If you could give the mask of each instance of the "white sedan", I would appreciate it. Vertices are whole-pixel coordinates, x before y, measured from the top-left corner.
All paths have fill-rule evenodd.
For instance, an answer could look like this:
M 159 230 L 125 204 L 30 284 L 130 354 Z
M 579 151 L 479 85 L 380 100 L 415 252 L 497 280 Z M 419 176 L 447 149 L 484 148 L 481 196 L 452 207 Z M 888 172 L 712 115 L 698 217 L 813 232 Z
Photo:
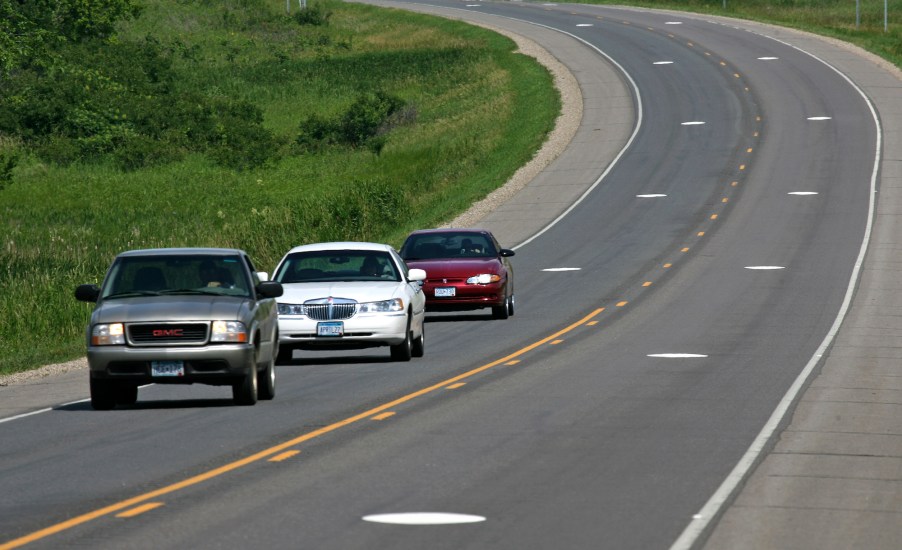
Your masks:
M 411 269 L 391 246 L 384 244 L 357 242 L 312 243 L 293 248 L 280 260 L 272 279 L 282 284 L 284 291 L 278 301 L 279 348 L 278 361 L 282 363 L 291 360 L 294 349 L 355 349 L 390 346 L 392 360 L 407 361 L 412 357 L 423 357 L 425 349 L 425 296 L 421 286 L 427 275 L 423 269 Z

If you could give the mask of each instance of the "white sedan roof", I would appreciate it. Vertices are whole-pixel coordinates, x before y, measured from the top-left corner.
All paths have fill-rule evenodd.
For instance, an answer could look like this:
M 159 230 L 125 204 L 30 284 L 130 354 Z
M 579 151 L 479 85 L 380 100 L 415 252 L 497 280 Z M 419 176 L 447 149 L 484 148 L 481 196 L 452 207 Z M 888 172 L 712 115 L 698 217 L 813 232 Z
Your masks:
M 394 248 L 387 244 L 367 242 L 360 242 L 347 241 L 343 242 L 313 243 L 292 248 L 288 253 L 290 254 L 300 252 L 304 252 L 326 250 L 349 250 L 372 251 L 390 251 Z

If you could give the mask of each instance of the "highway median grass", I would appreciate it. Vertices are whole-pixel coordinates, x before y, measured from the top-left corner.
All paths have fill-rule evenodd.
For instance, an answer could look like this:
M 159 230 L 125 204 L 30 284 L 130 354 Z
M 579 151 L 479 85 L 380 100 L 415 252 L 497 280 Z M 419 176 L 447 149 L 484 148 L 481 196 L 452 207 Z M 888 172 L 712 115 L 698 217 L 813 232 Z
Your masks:
M 116 156 L 70 162 L 49 162 L 14 136 L 0 136 L 0 149 L 20 156 L 0 192 L 0 320 L 0 375 L 84 355 L 84 332 L 91 306 L 75 301 L 72 290 L 80 283 L 99 282 L 114 255 L 133 248 L 185 246 L 239 247 L 248 251 L 260 270 L 271 271 L 285 251 L 301 243 L 337 240 L 370 240 L 398 245 L 409 230 L 439 225 L 498 187 L 540 148 L 560 111 L 560 101 L 548 72 L 533 59 L 516 53 L 514 42 L 491 31 L 439 18 L 340 2 L 315 2 L 326 20 L 302 24 L 284 14 L 284 4 L 249 0 L 219 3 L 147 0 L 141 17 L 119 25 L 118 42 L 144 43 L 151 37 L 166 53 L 179 88 L 205 97 L 244 101 L 260 109 L 267 151 L 248 151 L 265 159 L 259 164 L 234 166 L 214 153 L 182 150 L 176 159 L 125 170 Z M 353 115 L 370 116 L 376 91 L 404 106 L 381 123 L 378 133 L 358 141 L 341 141 L 357 121 Z M 311 116 L 329 122 L 338 138 L 311 145 L 298 139 Z

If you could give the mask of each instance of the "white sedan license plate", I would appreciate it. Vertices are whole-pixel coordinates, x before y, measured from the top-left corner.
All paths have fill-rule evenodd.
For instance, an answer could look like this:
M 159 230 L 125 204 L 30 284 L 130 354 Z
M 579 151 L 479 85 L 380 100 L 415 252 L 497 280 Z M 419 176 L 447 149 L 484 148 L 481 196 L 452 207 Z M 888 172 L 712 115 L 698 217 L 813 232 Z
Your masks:
M 343 336 L 343 322 L 321 322 L 317 324 L 317 335 L 327 337 L 339 337 Z
M 435 288 L 435 297 L 454 297 L 456 294 L 456 289 L 453 287 L 442 287 L 440 288 Z
M 151 364 L 152 376 L 157 377 L 180 377 L 185 375 L 184 365 L 184 361 L 153 361 Z

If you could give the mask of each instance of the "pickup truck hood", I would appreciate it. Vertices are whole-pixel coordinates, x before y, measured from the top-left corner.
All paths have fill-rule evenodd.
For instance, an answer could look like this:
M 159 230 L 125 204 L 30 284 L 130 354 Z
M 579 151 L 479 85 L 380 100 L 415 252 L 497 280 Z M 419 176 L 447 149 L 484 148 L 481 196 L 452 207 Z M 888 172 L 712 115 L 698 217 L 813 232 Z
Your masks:
M 403 296 L 402 288 L 405 283 L 393 281 L 359 281 L 350 282 L 334 281 L 332 282 L 312 282 L 283 284 L 284 294 L 276 300 L 280 303 L 295 304 L 301 304 L 309 300 L 331 297 L 351 299 L 361 302 L 381 301 Z
M 93 323 L 168 321 L 241 320 L 241 310 L 247 298 L 228 296 L 213 296 L 178 295 L 174 296 L 148 296 L 112 299 L 101 302 L 93 314 Z

